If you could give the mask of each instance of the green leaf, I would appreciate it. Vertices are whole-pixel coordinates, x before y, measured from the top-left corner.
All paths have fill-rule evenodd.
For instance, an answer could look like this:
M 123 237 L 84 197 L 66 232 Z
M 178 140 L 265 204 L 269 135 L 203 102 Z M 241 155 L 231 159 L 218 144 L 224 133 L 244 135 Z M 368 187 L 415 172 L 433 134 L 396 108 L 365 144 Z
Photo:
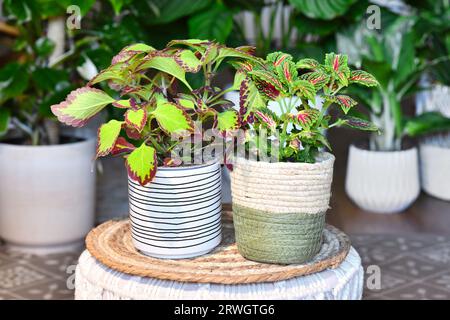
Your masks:
M 111 4 L 116 15 L 119 15 L 121 11 L 123 6 L 128 4 L 132 2 L 132 0 L 109 0 L 109 1 Z
M 350 109 L 358 103 L 356 101 L 350 97 L 346 95 L 340 95 L 332 96 L 330 95 L 326 95 L 322 97 L 324 97 L 326 101 L 328 101 L 336 103 L 340 106 L 344 113 L 347 114 Z
M 187 49 L 183 50 L 181 50 L 176 53 L 174 57 L 175 61 L 187 72 L 195 73 L 199 71 L 202 65 L 202 63 L 195 55 L 191 50 Z
M 316 70 L 318 71 L 309 72 L 302 75 L 301 78 L 313 84 L 316 90 L 320 90 L 322 88 L 329 82 L 330 78 L 330 76 L 326 73 L 321 70 Z
M 53 51 L 55 47 L 55 43 L 53 41 L 46 37 L 42 37 L 38 39 L 35 41 L 36 54 L 41 57 L 46 57 L 50 55 Z
M 58 120 L 68 125 L 76 127 L 80 127 L 86 124 L 87 121 L 98 113 L 109 104 L 116 101 L 107 94 L 101 90 L 89 87 L 83 87 L 73 91 L 67 96 L 66 100 L 56 105 L 52 105 L 51 108 L 52 112 L 57 116 Z
M 211 39 L 224 44 L 232 30 L 233 26 L 233 13 L 221 3 L 217 3 L 206 10 L 205 10 L 190 17 L 188 21 L 189 31 L 190 37 L 195 38 Z
M 341 121 L 341 125 L 356 129 L 367 131 L 379 131 L 379 128 L 371 122 L 367 120 L 361 118 L 350 116 L 345 116 Z
M 450 131 L 450 119 L 438 112 L 426 112 L 407 121 L 405 127 L 405 131 L 409 136 L 416 137 L 421 135 L 433 133 L 443 131 Z
M 272 63 L 275 67 L 279 66 L 283 63 L 287 61 L 292 61 L 292 56 L 289 54 L 283 52 L 277 51 L 278 52 L 273 52 L 268 54 L 266 58 L 267 61 Z
M 178 104 L 182 107 L 186 109 L 191 109 L 191 110 L 195 109 L 195 104 L 193 100 L 194 99 L 179 98 L 174 99 L 176 100 L 177 104 Z
M 289 0 L 289 3 L 293 5 L 295 8 L 308 17 L 321 19 L 330 20 L 338 16 L 344 15 L 347 11 L 357 0 Z
M 240 96 L 240 105 L 239 114 L 242 122 L 246 123 L 250 114 L 256 110 L 265 108 L 267 104 L 267 100 L 264 97 L 259 91 L 254 82 L 247 78 L 241 83 L 239 98 Z
M 291 87 L 293 82 L 297 80 L 298 76 L 297 68 L 296 67 L 295 63 L 289 60 L 285 60 L 280 64 L 276 66 L 277 73 L 279 78 L 286 86 Z
M 185 77 L 185 71 L 175 60 L 173 56 L 166 56 L 156 55 L 151 57 L 146 61 L 139 66 L 139 70 L 150 68 L 156 69 L 163 72 L 167 73 L 172 76 L 173 76 L 185 84 L 189 90 L 192 90 L 191 86 L 190 86 Z
M 347 55 L 338 54 L 332 53 L 327 53 L 325 59 L 325 66 L 328 72 L 330 72 L 334 77 L 336 79 L 340 82 L 342 86 L 348 86 L 348 79 L 351 73 L 348 64 L 348 59 Z
M 320 117 L 320 112 L 316 109 L 310 108 L 312 109 L 307 109 L 299 111 L 296 115 L 293 115 L 295 122 L 304 128 L 309 128 L 315 124 L 318 120 Z
M 166 24 L 173 21 L 186 16 L 191 16 L 192 14 L 201 10 L 208 6 L 211 2 L 211 0 L 198 0 L 194 1 L 178 0 L 160 0 L 156 1 L 135 1 L 138 2 L 147 3 L 147 12 L 152 12 L 154 16 L 149 18 L 149 23 L 154 24 Z
M 137 182 L 141 185 L 145 185 L 151 181 L 156 174 L 157 166 L 157 161 L 156 152 L 154 148 L 143 143 L 141 146 L 135 149 L 127 156 L 126 161 L 126 165 L 129 177 Z
M 36 69 L 31 73 L 32 80 L 35 86 L 41 90 L 46 91 L 44 92 L 49 92 L 57 90 L 57 87 L 61 87 L 62 84 L 65 88 L 69 83 L 69 73 L 65 70 L 61 70 L 57 69 L 36 67 Z
M 98 131 L 97 149 L 96 153 L 96 157 L 106 156 L 110 153 L 114 146 L 119 136 L 123 123 L 122 121 L 110 120 L 109 122 L 101 125 Z
M 0 106 L 0 136 L 4 135 L 7 132 L 10 120 L 10 111 L 4 108 L 1 108 Z
M 168 134 L 177 133 L 184 133 L 193 131 L 193 124 L 192 120 L 186 112 L 175 104 L 174 103 L 161 101 L 157 103 L 157 108 L 151 113 L 156 119 L 161 128 Z
M 27 68 L 23 65 L 14 62 L 6 65 L 0 69 L 0 102 L 5 101 L 11 98 L 14 98 L 20 95 L 27 89 L 28 85 L 28 80 L 29 76 L 28 73 Z
M 142 131 L 147 121 L 147 112 L 143 109 L 138 109 L 136 110 L 130 109 L 126 111 L 125 116 L 125 120 L 126 124 L 132 127 L 133 127 L 140 132 Z
M 239 128 L 239 120 L 237 112 L 234 110 L 227 110 L 223 112 L 219 112 L 217 115 L 216 129 L 222 132 L 233 130 L 235 130 Z
M 112 103 L 112 105 L 118 108 L 125 109 L 132 108 L 130 99 L 124 99 L 122 100 L 118 100 Z
M 351 74 L 349 79 L 349 83 L 355 83 L 363 85 L 367 87 L 378 86 L 379 84 L 375 77 L 369 73 L 362 70 L 353 70 L 355 71 L 351 71 Z
M 273 86 L 276 90 L 281 91 L 283 90 L 283 85 L 278 78 L 276 74 L 266 70 L 253 70 L 248 72 L 252 77 L 253 79 L 261 81 L 269 84 Z
M 15 18 L 20 23 L 31 21 L 35 16 L 37 19 L 38 12 L 36 4 L 33 0 L 5 0 L 2 9 L 4 8 L 6 13 L 11 16 Z

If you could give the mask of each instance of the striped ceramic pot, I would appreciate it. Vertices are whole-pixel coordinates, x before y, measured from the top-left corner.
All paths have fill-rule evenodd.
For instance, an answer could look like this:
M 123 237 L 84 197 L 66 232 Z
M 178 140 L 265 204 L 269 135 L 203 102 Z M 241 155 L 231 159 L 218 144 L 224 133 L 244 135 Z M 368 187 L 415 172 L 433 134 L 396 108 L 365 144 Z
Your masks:
M 137 250 L 147 255 L 158 258 L 177 259 L 188 258 L 203 255 L 213 250 L 221 241 L 221 168 L 219 163 L 181 167 L 165 167 L 159 168 L 152 182 L 144 186 L 141 186 L 129 178 L 129 212 L 133 242 Z
M 325 215 L 329 205 L 331 184 L 333 172 L 334 156 L 328 153 L 322 153 L 317 158 L 316 163 L 273 163 L 252 161 L 240 158 L 236 160 L 231 176 L 231 184 L 233 208 L 233 219 L 235 228 L 238 250 L 245 258 L 261 262 L 282 264 L 303 263 L 310 260 L 319 252 L 322 242 L 322 235 L 325 223 Z

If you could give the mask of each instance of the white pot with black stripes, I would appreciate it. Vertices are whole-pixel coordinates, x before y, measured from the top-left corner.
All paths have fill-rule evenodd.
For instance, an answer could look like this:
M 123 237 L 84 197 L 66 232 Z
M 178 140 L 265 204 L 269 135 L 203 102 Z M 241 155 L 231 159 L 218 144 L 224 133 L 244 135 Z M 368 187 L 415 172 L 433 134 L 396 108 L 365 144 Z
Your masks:
M 129 177 L 129 199 L 130 219 L 133 242 L 137 250 L 147 255 L 158 258 L 175 259 L 189 258 L 205 254 L 213 250 L 221 241 L 221 167 L 219 163 L 178 167 L 159 167 L 154 179 L 148 185 L 141 186 Z

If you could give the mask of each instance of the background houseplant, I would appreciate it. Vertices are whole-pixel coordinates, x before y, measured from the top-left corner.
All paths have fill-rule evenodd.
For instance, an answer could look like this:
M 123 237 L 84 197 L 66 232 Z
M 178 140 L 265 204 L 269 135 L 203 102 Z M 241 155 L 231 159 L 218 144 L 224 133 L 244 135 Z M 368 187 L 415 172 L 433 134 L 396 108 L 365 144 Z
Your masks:
M 348 68 L 346 55 L 327 54 L 323 65 L 312 59 L 307 58 L 294 62 L 291 55 L 280 52 L 276 52 L 268 55 L 262 64 L 239 63 L 234 65 L 238 68 L 237 76 L 240 81 L 240 120 L 242 124 L 252 127 L 255 131 L 247 135 L 246 148 L 253 161 L 245 159 L 245 154 L 237 155 L 232 174 L 232 187 L 234 220 L 238 249 L 246 258 L 258 261 L 274 263 L 300 263 L 310 260 L 320 249 L 325 217 L 329 202 L 334 159 L 333 155 L 320 151 L 323 147 L 330 148 L 322 129 L 338 126 L 345 126 L 366 130 L 377 131 L 376 127 L 369 122 L 359 118 L 348 116 L 334 118 L 326 113 L 330 105 L 337 104 L 345 114 L 357 104 L 350 96 L 338 94 L 341 89 L 355 83 L 367 86 L 374 86 L 378 84 L 373 76 L 361 70 L 352 71 Z M 268 108 L 267 102 L 273 99 L 279 103 L 282 114 L 278 116 Z M 318 93 L 323 103 L 319 108 L 315 102 Z M 271 163 L 267 159 L 281 162 Z M 242 79 L 241 73 L 246 76 Z
M 65 8 L 55 7 L 50 11 L 35 2 L 4 1 L 2 9 L 8 19 L 9 28 L 16 31 L 13 35 L 15 60 L 3 66 L 0 70 L 0 135 L 2 139 L 0 146 L 0 165 L 2 178 L 0 182 L 0 236 L 10 244 L 24 250 L 40 253 L 61 250 L 80 245 L 86 233 L 92 228 L 94 220 L 95 190 L 95 172 L 91 171 L 95 145 L 95 141 L 79 134 L 63 133 L 51 118 L 50 105 L 65 96 L 72 88 L 69 70 L 57 66 L 58 60 L 64 49 L 64 22 L 52 17 L 65 12 Z
M 415 147 L 404 150 L 402 144 L 405 136 L 414 136 L 428 132 L 447 129 L 450 122 L 438 113 L 424 114 L 414 118 L 408 117 L 402 105 L 406 97 L 417 91 L 418 79 L 426 68 L 439 62 L 441 58 L 431 61 L 424 61 L 417 52 L 418 36 L 415 28 L 416 19 L 411 15 L 400 16 L 384 10 L 381 23 L 383 27 L 381 31 L 369 30 L 362 24 L 352 26 L 344 33 L 338 35 L 338 48 L 349 55 L 353 61 L 375 75 L 380 83 L 378 89 L 369 93 L 363 90 L 353 91 L 369 109 L 371 120 L 382 129 L 382 135 L 372 135 L 370 139 L 370 151 L 351 146 L 350 152 L 346 185 L 347 193 L 354 202 L 366 210 L 377 212 L 396 212 L 404 210 L 416 199 L 420 191 L 417 150 Z M 372 178 L 362 177 L 362 172 L 372 172 Z
M 125 154 L 129 179 L 130 201 L 130 215 L 135 247 L 152 256 L 171 258 L 182 258 L 204 254 L 214 248 L 221 240 L 220 218 L 221 214 L 220 195 L 220 165 L 216 162 L 212 165 L 202 165 L 205 161 L 202 152 L 203 148 L 210 143 L 203 141 L 203 131 L 209 126 L 220 136 L 226 136 L 227 132 L 239 128 L 238 114 L 222 96 L 227 92 L 213 86 L 212 80 L 220 65 L 226 59 L 246 61 L 256 59 L 247 53 L 254 50 L 250 47 L 229 48 L 214 42 L 192 39 L 171 41 L 164 50 L 157 50 L 145 44 L 136 44 L 125 47 L 113 58 L 110 66 L 102 71 L 85 86 L 70 93 L 64 102 L 52 106 L 52 111 L 60 121 L 79 128 L 110 104 L 122 112 L 121 120 L 113 119 L 100 126 L 98 133 L 97 156 Z M 188 147 L 177 159 L 172 152 L 184 137 L 188 137 Z M 106 82 L 116 93 L 114 98 L 102 90 L 91 87 L 96 84 Z M 200 136 L 200 150 L 192 149 L 199 146 L 190 143 L 190 136 Z M 201 85 L 194 89 L 186 79 L 193 76 Z M 181 170 L 169 168 L 185 165 Z M 162 172 L 157 171 L 160 166 L 165 167 Z M 189 167 L 192 163 L 201 165 Z M 205 227 L 210 232 L 205 234 Z M 174 236 L 168 241 L 167 236 Z M 169 233 L 166 237 L 160 234 Z

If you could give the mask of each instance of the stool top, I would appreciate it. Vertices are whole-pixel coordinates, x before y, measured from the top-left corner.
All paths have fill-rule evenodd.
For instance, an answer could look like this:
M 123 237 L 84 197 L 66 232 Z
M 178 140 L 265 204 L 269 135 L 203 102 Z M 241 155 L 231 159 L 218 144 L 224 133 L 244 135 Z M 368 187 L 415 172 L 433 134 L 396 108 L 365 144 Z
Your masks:
M 86 238 L 86 246 L 91 255 L 108 267 L 127 274 L 145 277 L 176 281 L 203 283 L 233 284 L 265 282 L 274 282 L 314 273 L 330 268 L 336 268 L 346 257 L 350 249 L 350 240 L 344 233 L 334 227 L 327 225 L 323 234 L 323 244 L 319 253 L 309 263 L 286 265 L 268 264 L 247 260 L 240 255 L 234 240 L 234 231 L 230 211 L 225 211 L 223 222 L 223 241 L 214 251 L 206 255 L 194 258 L 173 260 L 152 258 L 141 254 L 134 247 L 132 241 L 129 222 L 125 220 L 121 221 L 109 221 L 102 224 L 91 231 Z

